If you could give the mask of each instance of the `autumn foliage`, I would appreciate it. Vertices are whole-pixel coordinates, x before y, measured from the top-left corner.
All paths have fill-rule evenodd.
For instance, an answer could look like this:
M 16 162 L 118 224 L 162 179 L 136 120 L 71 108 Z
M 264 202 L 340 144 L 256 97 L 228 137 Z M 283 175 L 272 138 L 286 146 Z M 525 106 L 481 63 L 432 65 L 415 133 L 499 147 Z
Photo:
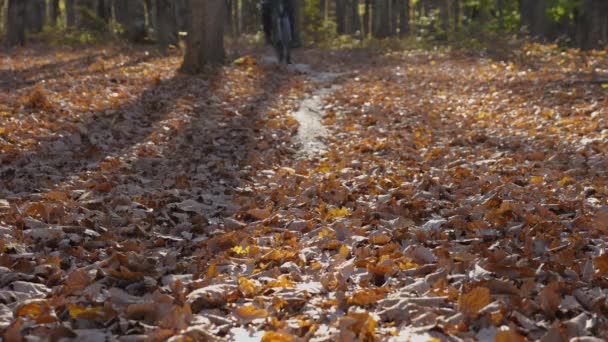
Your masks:
M 126 335 L 147 340 L 237 340 L 248 337 L 261 341 L 337 340 L 346 341 L 401 340 L 447 340 L 449 336 L 482 341 L 564 340 L 585 336 L 608 337 L 606 233 L 608 229 L 608 101 L 606 85 L 596 79 L 608 70 L 606 51 L 582 52 L 543 45 L 526 45 L 501 58 L 469 51 L 408 51 L 383 54 L 360 51 L 303 50 L 298 55 L 316 70 L 336 73 L 332 81 L 305 70 L 265 63 L 264 53 L 253 49 L 248 56 L 195 77 L 177 73 L 181 56 L 158 56 L 138 49 L 115 47 L 62 51 L 38 47 L 3 54 L 0 87 L 0 330 L 6 342 L 35 338 L 97 340 Z M 331 134 L 322 138 L 326 152 L 306 156 L 294 141 L 299 123 L 289 114 L 312 93 L 336 85 L 322 101 L 323 123 Z

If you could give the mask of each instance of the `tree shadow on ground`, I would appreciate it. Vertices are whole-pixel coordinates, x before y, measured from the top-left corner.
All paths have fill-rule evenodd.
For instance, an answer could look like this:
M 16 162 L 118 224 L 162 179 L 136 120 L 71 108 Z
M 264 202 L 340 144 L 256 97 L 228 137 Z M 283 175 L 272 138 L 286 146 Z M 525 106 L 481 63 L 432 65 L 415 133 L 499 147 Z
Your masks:
M 239 184 L 239 170 L 254 146 L 259 133 L 254 126 L 274 99 L 272 95 L 287 83 L 288 76 L 279 77 L 271 68 L 264 68 L 262 75 L 252 83 L 256 92 L 240 98 L 230 98 L 237 89 L 226 89 L 222 69 L 210 69 L 202 77 L 178 74 L 147 89 L 137 98 L 111 111 L 103 110 L 83 115 L 77 129 L 70 125 L 60 128 L 59 138 L 40 143 L 33 150 L 22 152 L 0 165 L 0 183 L 4 197 L 22 202 L 56 190 L 79 190 L 68 195 L 76 201 L 85 189 L 103 197 L 138 194 L 142 196 L 159 191 L 186 186 L 199 188 L 198 194 L 214 192 L 225 196 Z M 240 102 L 231 104 L 231 100 Z

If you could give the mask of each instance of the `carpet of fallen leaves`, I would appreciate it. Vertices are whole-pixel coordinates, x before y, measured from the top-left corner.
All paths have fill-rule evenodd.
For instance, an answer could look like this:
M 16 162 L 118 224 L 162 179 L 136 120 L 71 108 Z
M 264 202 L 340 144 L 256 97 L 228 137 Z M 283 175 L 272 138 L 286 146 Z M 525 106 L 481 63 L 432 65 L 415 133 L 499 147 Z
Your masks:
M 319 70 L 345 73 L 330 85 L 282 66 L 264 63 L 260 52 L 199 76 L 179 75 L 180 55 L 166 57 L 126 46 L 64 50 L 41 46 L 0 54 L 0 330 L 5 341 L 73 339 L 91 341 L 122 340 L 354 341 L 397 340 L 565 341 L 575 337 L 587 341 L 608 336 L 608 89 L 594 78 L 608 72 L 607 52 L 562 51 L 552 46 L 528 45 L 508 59 L 461 52 L 417 51 L 381 55 L 358 51 L 299 51 L 299 58 Z M 323 139 L 328 152 L 308 158 L 298 155 L 293 139 L 299 124 L 289 114 L 311 91 L 332 85 L 340 86 L 325 101 L 324 123 L 333 134 Z

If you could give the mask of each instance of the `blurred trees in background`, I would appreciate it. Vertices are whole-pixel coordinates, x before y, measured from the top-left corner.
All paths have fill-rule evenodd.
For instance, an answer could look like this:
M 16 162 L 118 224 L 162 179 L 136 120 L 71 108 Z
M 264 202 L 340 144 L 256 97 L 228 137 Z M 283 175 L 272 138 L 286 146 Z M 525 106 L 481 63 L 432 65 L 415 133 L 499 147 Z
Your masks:
M 328 41 L 342 36 L 360 39 L 413 36 L 442 41 L 475 38 L 490 39 L 508 34 L 528 34 L 531 38 L 543 41 L 559 40 L 563 43 L 585 49 L 599 48 L 608 42 L 608 0 L 293 0 L 296 10 L 296 38 L 312 42 Z M 20 45 L 25 43 L 26 32 L 35 34 L 47 28 L 77 30 L 102 31 L 119 34 L 134 42 L 155 41 L 164 49 L 179 42 L 179 33 L 188 31 L 192 9 L 187 0 L 0 0 L 1 31 L 8 45 Z M 224 31 L 231 36 L 237 38 L 247 35 L 256 35 L 260 30 L 259 0 L 223 0 Z

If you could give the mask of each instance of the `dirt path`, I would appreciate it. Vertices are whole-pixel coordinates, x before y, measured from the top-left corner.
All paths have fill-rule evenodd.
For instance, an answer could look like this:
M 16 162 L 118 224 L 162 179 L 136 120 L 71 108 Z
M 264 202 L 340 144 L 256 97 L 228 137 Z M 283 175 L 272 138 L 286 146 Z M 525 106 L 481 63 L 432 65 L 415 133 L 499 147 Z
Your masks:
M 299 128 L 295 140 L 300 146 L 300 150 L 296 157 L 305 158 L 311 158 L 324 152 L 326 147 L 323 138 L 329 135 L 327 128 L 323 125 L 322 121 L 326 106 L 324 98 L 336 91 L 341 87 L 332 83 L 342 74 L 336 73 L 314 71 L 309 65 L 303 64 L 296 64 L 291 67 L 296 71 L 307 74 L 312 81 L 321 85 L 318 89 L 301 102 L 298 109 L 291 114 L 299 122 Z

